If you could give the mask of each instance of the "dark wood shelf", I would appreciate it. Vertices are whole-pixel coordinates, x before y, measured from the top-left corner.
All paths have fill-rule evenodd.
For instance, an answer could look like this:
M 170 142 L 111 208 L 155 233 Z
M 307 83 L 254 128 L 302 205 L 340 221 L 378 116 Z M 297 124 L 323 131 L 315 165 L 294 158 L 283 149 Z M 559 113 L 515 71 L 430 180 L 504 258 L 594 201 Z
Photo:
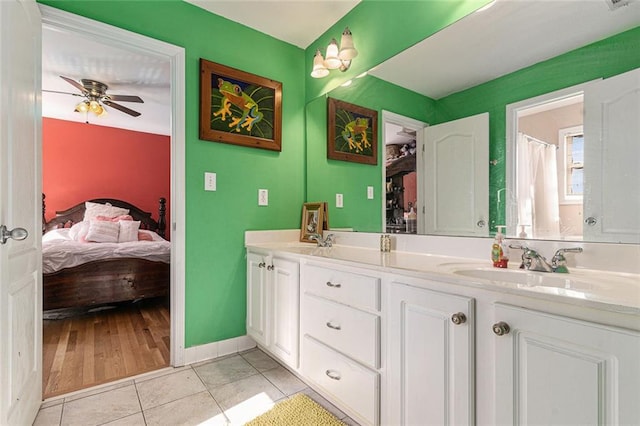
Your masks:
M 406 174 L 412 172 L 416 170 L 416 154 L 406 155 L 395 160 L 390 164 L 386 166 L 386 173 L 387 177 L 394 176 L 398 174 Z

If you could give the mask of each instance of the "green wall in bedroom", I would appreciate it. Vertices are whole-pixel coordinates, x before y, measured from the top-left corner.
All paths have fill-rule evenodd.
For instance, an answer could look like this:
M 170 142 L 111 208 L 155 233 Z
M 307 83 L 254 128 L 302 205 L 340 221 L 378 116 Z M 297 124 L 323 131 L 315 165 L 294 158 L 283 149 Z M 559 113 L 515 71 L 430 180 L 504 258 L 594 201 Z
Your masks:
M 287 229 L 299 227 L 300 207 L 304 200 L 304 54 L 303 50 L 180 1 L 41 1 L 48 5 L 183 47 L 186 53 L 186 256 L 185 346 L 190 347 L 246 334 L 245 325 L 245 294 L 246 280 L 244 244 L 244 231 L 248 229 Z M 283 120 L 282 153 L 225 144 L 203 141 L 198 139 L 199 58 L 206 59 L 283 82 Z M 205 171 L 217 172 L 217 192 L 204 192 L 203 186 Z M 257 207 L 258 188 L 269 188 L 269 207 Z

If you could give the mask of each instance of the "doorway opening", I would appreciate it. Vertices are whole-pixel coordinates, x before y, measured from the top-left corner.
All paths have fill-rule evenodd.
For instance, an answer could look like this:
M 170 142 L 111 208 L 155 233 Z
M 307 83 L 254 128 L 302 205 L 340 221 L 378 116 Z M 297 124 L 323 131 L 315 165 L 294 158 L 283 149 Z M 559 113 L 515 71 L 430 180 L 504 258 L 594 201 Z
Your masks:
M 167 131 L 169 158 L 167 162 L 168 174 L 166 194 L 160 194 L 167 199 L 167 234 L 170 240 L 169 302 L 165 299 L 133 300 L 124 306 L 108 305 L 109 309 L 104 309 L 104 305 L 90 312 L 86 308 L 77 319 L 64 319 L 57 325 L 61 330 L 61 342 L 66 345 L 64 353 L 59 343 L 54 351 L 54 358 L 64 357 L 80 347 L 79 342 L 81 336 L 87 341 L 104 332 L 112 338 L 108 341 L 103 340 L 102 357 L 99 350 L 84 348 L 75 365 L 74 370 L 82 369 L 89 377 L 93 374 L 95 381 L 81 384 L 81 388 L 119 379 L 119 372 L 130 376 L 154 369 L 156 365 L 178 366 L 184 363 L 184 210 L 184 49 L 140 35 L 40 4 L 44 39 L 47 29 L 59 33 L 64 33 L 75 39 L 74 43 L 84 46 L 88 43 L 101 43 L 106 51 L 119 50 L 140 56 L 146 55 L 163 63 L 169 76 L 166 94 L 169 100 L 165 113 L 165 122 L 170 123 Z M 135 344 L 157 348 L 145 358 L 134 348 Z M 100 70 L 79 69 L 72 77 L 78 78 L 93 77 L 86 73 Z M 101 49 L 78 53 L 97 58 L 96 63 L 100 64 Z M 106 348 L 111 348 L 112 365 L 105 364 Z M 43 377 L 45 397 L 52 396 L 46 385 L 48 378 Z M 85 155 L 91 159 L 90 143 L 97 141 L 88 140 Z M 134 344 L 125 349 L 121 342 L 125 340 Z M 122 114 L 122 110 L 111 109 L 110 115 Z M 141 367 L 137 370 L 124 368 L 126 364 Z M 153 95 L 136 93 L 152 101 Z M 158 209 L 148 208 L 144 211 L 154 212 L 154 220 Z M 47 352 L 44 347 L 44 363 L 49 362 Z M 110 185 L 106 184 L 100 189 L 108 192 Z M 55 394 L 66 393 L 59 386 Z M 91 116 L 92 121 L 101 119 Z M 164 351 L 158 348 L 164 344 Z M 117 91 L 117 83 L 112 86 Z M 114 329 L 117 333 L 114 339 Z
M 575 87 L 568 90 L 556 92 L 508 106 L 508 115 L 512 128 L 508 133 L 509 141 L 507 145 L 507 195 L 498 198 L 507 202 L 501 208 L 506 207 L 507 235 L 538 239 L 583 240 L 583 200 L 584 184 L 583 180 L 584 158 L 584 93 L 581 88 Z

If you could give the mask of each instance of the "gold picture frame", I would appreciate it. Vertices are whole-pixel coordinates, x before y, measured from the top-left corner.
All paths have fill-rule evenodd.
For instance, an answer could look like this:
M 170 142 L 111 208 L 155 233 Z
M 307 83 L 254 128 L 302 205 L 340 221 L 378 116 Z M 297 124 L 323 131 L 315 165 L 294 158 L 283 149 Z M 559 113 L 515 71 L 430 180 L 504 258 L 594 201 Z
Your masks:
M 328 219 L 326 213 L 327 205 L 323 202 L 303 203 L 301 224 L 300 241 L 303 242 L 314 242 L 316 241 L 310 238 L 315 235 L 322 235 L 322 230 L 328 228 Z

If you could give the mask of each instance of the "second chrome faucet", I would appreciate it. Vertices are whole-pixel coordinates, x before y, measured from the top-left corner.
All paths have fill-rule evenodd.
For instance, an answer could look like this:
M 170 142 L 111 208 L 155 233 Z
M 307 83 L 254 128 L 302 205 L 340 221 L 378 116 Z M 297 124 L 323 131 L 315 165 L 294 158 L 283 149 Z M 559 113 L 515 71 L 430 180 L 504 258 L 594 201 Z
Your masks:
M 519 268 L 533 271 L 546 272 L 567 273 L 569 272 L 566 264 L 566 260 L 564 253 L 570 252 L 573 253 L 580 253 L 584 250 L 579 247 L 558 249 L 552 258 L 551 265 L 547 262 L 546 258 L 533 249 L 521 244 L 510 244 L 509 247 L 515 249 L 520 249 L 523 251 L 522 256 L 522 262 Z

